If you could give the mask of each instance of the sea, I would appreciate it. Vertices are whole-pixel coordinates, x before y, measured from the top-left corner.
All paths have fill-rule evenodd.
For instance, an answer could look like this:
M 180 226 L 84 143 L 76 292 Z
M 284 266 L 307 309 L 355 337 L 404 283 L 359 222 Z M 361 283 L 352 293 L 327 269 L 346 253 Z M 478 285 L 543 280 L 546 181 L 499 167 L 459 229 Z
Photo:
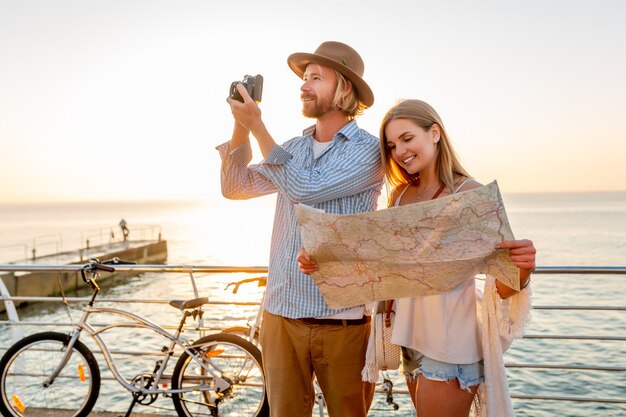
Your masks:
M 0 264 L 17 263 L 30 256 L 34 247 L 38 255 L 78 248 L 87 238 L 95 245 L 120 234 L 118 223 L 123 217 L 131 230 L 130 238 L 153 238 L 159 233 L 168 243 L 168 264 L 206 266 L 267 266 L 274 204 L 272 196 L 248 201 L 230 201 L 221 199 L 189 201 L 21 203 L 0 204 Z M 544 364 L 606 368 L 626 366 L 626 341 L 609 339 L 626 336 L 626 310 L 558 309 L 544 308 L 555 306 L 597 306 L 626 307 L 626 275 L 535 274 L 532 279 L 532 320 L 525 334 L 533 337 L 516 340 L 504 357 L 507 364 Z M 507 214 L 516 238 L 531 239 L 537 247 L 537 266 L 626 266 L 626 192 L 590 192 L 586 193 L 532 193 L 503 195 Z M 516 416 L 552 417 L 626 416 L 626 372 L 613 370 L 571 370 L 509 367 L 507 373 Z M 102 296 L 152 299 L 193 298 L 190 274 L 146 273 L 119 281 L 105 289 Z M 259 301 L 263 290 L 254 285 L 243 288 L 235 295 L 225 289 L 229 282 L 259 274 L 228 273 L 224 274 L 193 274 L 200 293 L 214 301 Z M 207 324 L 219 328 L 245 324 L 254 318 L 258 307 L 218 304 L 209 307 L 205 316 Z M 76 320 L 81 312 L 75 308 L 68 311 L 62 304 L 33 303 L 17 311 L 22 321 L 68 322 L 68 315 Z M 113 380 L 105 380 L 96 406 L 97 410 L 125 411 L 130 404 L 130 395 Z M 415 416 L 408 396 L 398 392 L 392 398 L 399 407 L 395 412 L 383 393 L 376 396 L 369 416 Z M 161 324 L 178 322 L 178 312 L 172 308 L 153 304 L 123 305 Z M 114 336 L 117 349 L 139 350 L 153 348 L 161 342 L 150 337 L 129 337 Z M 172 414 L 169 399 L 157 399 L 152 408 L 140 407 L 135 411 Z M 545 399 L 525 399 L 524 396 L 536 396 L 619 400 L 623 403 Z M 12 336 L 9 326 L 0 324 L 0 347 L 6 348 Z M 397 391 L 406 389 L 401 375 L 394 371 L 387 374 Z M 19 330 L 25 334 L 41 331 L 41 326 L 22 326 Z M 584 338 L 560 339 L 553 335 L 580 336 Z M 597 336 L 602 340 L 590 340 L 587 336 Z M 103 370 L 104 360 L 97 356 Z

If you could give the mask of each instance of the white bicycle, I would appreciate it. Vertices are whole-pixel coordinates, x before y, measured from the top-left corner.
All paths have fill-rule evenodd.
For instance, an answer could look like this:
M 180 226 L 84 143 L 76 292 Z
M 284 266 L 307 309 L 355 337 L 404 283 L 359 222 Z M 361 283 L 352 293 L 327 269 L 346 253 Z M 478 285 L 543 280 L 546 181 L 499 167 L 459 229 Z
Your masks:
M 54 409 L 61 417 L 88 417 L 98 397 L 101 380 L 99 367 L 93 354 L 79 339 L 85 333 L 91 336 L 101 351 L 108 367 L 117 381 L 132 394 L 132 402 L 125 416 L 130 416 L 135 404 L 151 405 L 160 394 L 170 398 L 178 415 L 184 417 L 213 416 L 269 416 L 266 397 L 265 382 L 260 351 L 255 345 L 233 334 L 219 333 L 203 337 L 195 341 L 188 341 L 181 337 L 187 317 L 202 318 L 202 306 L 208 302 L 207 298 L 171 301 L 170 305 L 182 312 L 183 316 L 176 331 L 172 334 L 150 321 L 133 313 L 119 309 L 94 307 L 99 288 L 96 281 L 100 271 L 115 272 L 114 264 L 129 263 L 117 260 L 101 263 L 97 260 L 92 260 L 81 269 L 82 280 L 94 290 L 91 300 L 85 307 L 80 321 L 74 324 L 74 330 L 69 334 L 50 332 L 39 333 L 26 337 L 10 347 L 0 361 L 0 413 L 7 417 L 39 416 L 46 410 Z M 121 375 L 107 346 L 100 335 L 113 328 L 150 329 L 168 340 L 153 368 L 139 374 L 129 380 Z M 89 317 L 101 313 L 113 314 L 127 320 L 95 330 L 88 322 Z M 179 353 L 172 373 L 166 372 L 177 347 Z M 132 338 L 136 332 L 129 332 L 128 337 Z

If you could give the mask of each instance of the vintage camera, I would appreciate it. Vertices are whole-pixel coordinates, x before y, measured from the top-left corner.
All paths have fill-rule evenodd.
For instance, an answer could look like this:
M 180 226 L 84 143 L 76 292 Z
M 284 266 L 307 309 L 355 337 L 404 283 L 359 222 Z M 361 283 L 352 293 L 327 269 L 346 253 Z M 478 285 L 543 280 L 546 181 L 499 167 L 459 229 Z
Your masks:
M 230 98 L 243 102 L 243 98 L 237 90 L 237 85 L 242 84 L 246 89 L 246 90 L 253 100 L 258 103 L 261 101 L 263 85 L 263 77 L 259 74 L 255 76 L 245 75 L 242 81 L 235 81 L 231 84 L 230 89 Z

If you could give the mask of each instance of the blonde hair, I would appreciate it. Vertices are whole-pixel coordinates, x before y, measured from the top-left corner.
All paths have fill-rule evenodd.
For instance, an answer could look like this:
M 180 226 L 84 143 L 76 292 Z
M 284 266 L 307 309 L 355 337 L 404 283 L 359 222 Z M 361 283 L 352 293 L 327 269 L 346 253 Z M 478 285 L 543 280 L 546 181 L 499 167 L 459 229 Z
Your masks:
M 437 150 L 435 171 L 439 182 L 449 189 L 453 190 L 456 177 L 463 177 L 472 178 L 462 166 L 453 148 L 440 117 L 434 109 L 427 103 L 419 100 L 403 100 L 396 103 L 385 115 L 380 125 L 380 146 L 382 163 L 388 187 L 394 190 L 399 186 L 411 183 L 419 178 L 419 173 L 413 175 L 404 170 L 391 158 L 391 153 L 387 141 L 385 130 L 389 122 L 396 119 L 404 119 L 409 120 L 426 131 L 430 130 L 434 125 L 438 125 L 440 132 L 440 139 L 437 143 Z M 393 193 L 389 193 L 390 204 L 392 204 Z
M 359 100 L 357 92 L 353 84 L 337 70 L 334 70 L 337 77 L 337 88 L 332 103 L 335 108 L 347 114 L 350 121 L 361 115 L 367 107 Z

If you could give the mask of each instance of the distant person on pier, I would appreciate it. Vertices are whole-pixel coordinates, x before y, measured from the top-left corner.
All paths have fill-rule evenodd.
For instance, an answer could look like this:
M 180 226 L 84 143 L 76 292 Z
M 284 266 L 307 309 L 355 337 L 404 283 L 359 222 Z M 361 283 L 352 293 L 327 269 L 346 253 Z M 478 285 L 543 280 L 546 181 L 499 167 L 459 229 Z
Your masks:
M 244 101 L 227 98 L 235 121 L 231 140 L 217 147 L 222 158 L 221 179 L 223 195 L 230 199 L 247 199 L 268 194 L 277 193 L 267 284 L 260 338 L 267 381 L 269 403 L 272 417 L 310 417 L 314 403 L 312 380 L 315 375 L 323 392 L 330 417 L 366 417 L 373 396 L 374 386 L 361 380 L 370 328 L 370 316 L 366 315 L 364 306 L 341 310 L 331 310 L 310 277 L 299 270 L 295 259 L 302 244 L 293 205 L 302 203 L 336 214 L 350 214 L 375 210 L 382 185 L 383 176 L 377 138 L 359 127 L 354 119 L 375 101 L 372 91 L 363 79 L 364 65 L 358 53 L 349 46 L 338 42 L 323 42 L 314 53 L 294 53 L 287 59 L 288 65 L 303 81 L 300 90 L 303 116 L 315 119 L 315 124 L 281 145 L 276 143 L 264 125 L 259 108 L 240 83 L 237 88 Z M 258 164 L 250 164 L 252 157 L 250 132 L 255 138 L 265 159 Z
M 514 417 L 502 355 L 514 338 L 521 336 L 529 317 L 529 286 L 531 274 L 535 267 L 536 248 L 531 240 L 500 241 L 493 250 L 509 250 L 512 260 L 519 269 L 519 293 L 487 275 L 484 294 L 477 294 L 474 276 L 468 276 L 466 281 L 458 287 L 443 293 L 395 300 L 395 320 L 392 333 L 392 343 L 402 346 L 402 365 L 408 387 L 419 417 L 467 417 L 478 392 L 479 399 L 475 417 Z M 418 203 L 481 187 L 460 164 L 440 117 L 431 106 L 421 100 L 403 100 L 392 107 L 383 118 L 380 129 L 380 144 L 385 176 L 391 190 L 388 202 L 389 207 Z M 311 273 L 318 269 L 317 263 L 302 249 L 298 258 L 301 272 Z M 373 376 L 365 367 L 364 378 L 377 377 L 377 371 Z
M 129 234 L 129 230 L 127 226 L 127 222 L 122 218 L 120 222 L 119 221 L 119 225 L 122 231 L 123 237 L 123 241 L 126 242 L 128 238 Z

